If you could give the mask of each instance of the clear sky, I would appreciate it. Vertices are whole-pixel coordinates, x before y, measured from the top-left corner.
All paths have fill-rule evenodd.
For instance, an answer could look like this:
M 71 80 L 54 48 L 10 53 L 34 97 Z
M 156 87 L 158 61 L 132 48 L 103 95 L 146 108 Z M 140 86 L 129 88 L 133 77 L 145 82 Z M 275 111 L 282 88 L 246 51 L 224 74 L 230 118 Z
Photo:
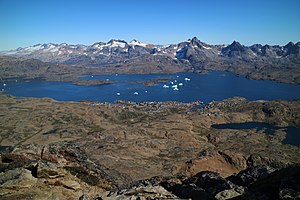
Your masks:
M 145 43 L 161 44 L 177 43 L 196 36 L 202 41 L 211 44 L 229 44 L 235 39 L 245 45 L 250 45 L 255 43 L 284 45 L 290 41 L 296 42 L 300 41 L 300 0 L 104 0 L 84 0 L 80 1 L 72 0 L 0 0 L 0 50 L 8 50 L 33 45 L 39 43 L 53 43 L 84 44 L 90 45 L 98 41 L 108 42 L 111 38 L 128 40 L 137 39 Z

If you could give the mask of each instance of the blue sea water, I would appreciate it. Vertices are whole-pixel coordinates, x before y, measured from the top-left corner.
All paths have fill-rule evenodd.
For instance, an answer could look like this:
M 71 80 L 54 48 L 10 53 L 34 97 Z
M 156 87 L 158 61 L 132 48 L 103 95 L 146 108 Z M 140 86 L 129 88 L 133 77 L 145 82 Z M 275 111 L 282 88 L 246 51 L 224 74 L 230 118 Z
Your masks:
M 71 101 L 90 100 L 100 102 L 113 102 L 117 100 L 123 100 L 139 102 L 146 101 L 167 101 L 190 102 L 199 100 L 205 103 L 215 100 L 221 100 L 236 96 L 244 97 L 250 100 L 271 100 L 278 99 L 287 100 L 300 99 L 300 85 L 279 83 L 278 82 L 263 80 L 251 80 L 241 76 L 236 76 L 228 72 L 213 71 L 207 74 L 187 73 L 188 72 L 173 74 L 150 74 L 146 75 L 140 74 L 119 74 L 95 76 L 88 76 L 82 79 L 89 80 L 97 79 L 104 80 L 109 79 L 117 82 L 107 85 L 80 86 L 67 82 L 49 82 L 39 79 L 28 81 L 7 82 L 5 87 L 2 83 L 0 87 L 5 93 L 20 97 L 49 97 L 57 100 L 66 101 Z M 145 86 L 141 83 L 135 82 L 145 81 L 159 78 L 170 78 L 169 83 L 159 83 L 154 86 Z M 178 90 L 174 90 L 173 85 L 177 85 Z M 170 88 L 163 88 L 164 84 Z

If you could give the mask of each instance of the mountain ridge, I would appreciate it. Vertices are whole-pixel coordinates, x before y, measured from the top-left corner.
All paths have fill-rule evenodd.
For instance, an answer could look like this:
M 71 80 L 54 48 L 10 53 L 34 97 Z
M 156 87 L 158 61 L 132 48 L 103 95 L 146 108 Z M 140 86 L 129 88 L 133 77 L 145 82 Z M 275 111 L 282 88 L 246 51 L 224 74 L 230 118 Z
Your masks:
M 92 59 L 95 57 L 103 55 L 112 57 L 121 55 L 122 54 L 129 54 L 127 57 L 132 57 L 142 55 L 140 54 L 163 55 L 176 59 L 186 59 L 181 54 L 177 55 L 178 52 L 192 48 L 198 48 L 204 50 L 215 50 L 219 56 L 225 56 L 232 57 L 241 56 L 240 53 L 243 52 L 257 56 L 263 56 L 271 58 L 279 58 L 294 55 L 300 56 L 300 42 L 295 43 L 290 42 L 283 46 L 278 45 L 258 44 L 254 44 L 250 46 L 246 46 L 237 41 L 233 41 L 230 45 L 211 45 L 203 42 L 196 37 L 193 37 L 192 39 L 174 44 L 164 45 L 147 44 L 134 39 L 129 42 L 119 39 L 111 39 L 106 43 L 101 41 L 88 45 L 81 44 L 53 43 L 36 44 L 28 47 L 20 47 L 14 50 L 4 51 L 0 52 L 3 55 L 9 55 L 28 58 L 35 58 L 45 62 L 54 62 L 63 63 L 72 57 L 88 56 Z M 131 50 L 137 47 L 140 49 L 133 53 Z M 132 52 L 135 56 L 130 56 Z M 126 56 L 121 56 L 125 59 Z
M 0 55 L 19 57 L 29 59 L 37 59 L 46 62 L 88 68 L 101 67 L 97 72 L 105 71 L 105 73 L 173 73 L 181 71 L 187 71 L 200 72 L 204 70 L 223 70 L 232 72 L 238 75 L 243 75 L 249 78 L 254 79 L 274 80 L 287 83 L 300 83 L 300 42 L 295 43 L 290 42 L 283 46 L 275 45 L 270 45 L 254 44 L 250 46 L 246 46 L 236 41 L 228 45 L 211 45 L 204 42 L 195 37 L 176 44 L 163 45 L 147 44 L 134 39 L 129 42 L 117 39 L 112 39 L 107 42 L 96 42 L 91 45 L 70 45 L 65 43 L 57 44 L 53 43 L 39 44 L 10 51 L 0 52 Z

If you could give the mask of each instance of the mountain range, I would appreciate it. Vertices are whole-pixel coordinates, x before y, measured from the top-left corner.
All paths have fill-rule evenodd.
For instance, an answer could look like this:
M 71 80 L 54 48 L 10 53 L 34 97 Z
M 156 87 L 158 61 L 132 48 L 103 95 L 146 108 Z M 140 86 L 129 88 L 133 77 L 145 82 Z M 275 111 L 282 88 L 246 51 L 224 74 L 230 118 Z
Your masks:
M 255 79 L 269 79 L 283 82 L 300 83 L 299 71 L 300 65 L 300 42 L 295 44 L 290 42 L 284 46 L 255 44 L 251 46 L 245 46 L 236 41 L 228 45 L 214 45 L 206 44 L 195 37 L 186 41 L 177 44 L 163 45 L 156 45 L 143 43 L 136 40 L 129 42 L 113 39 L 107 42 L 97 42 L 91 45 L 69 45 L 65 43 L 59 44 L 47 43 L 49 44 L 39 44 L 32 46 L 9 51 L 0 52 L 0 55 L 11 56 L 32 59 L 37 59 L 46 62 L 84 67 L 89 67 L 108 66 L 118 68 L 119 71 L 129 73 L 133 72 L 156 73 L 156 69 L 160 72 L 169 72 L 173 65 L 176 72 L 190 70 L 194 71 L 205 70 L 222 70 L 231 71 L 237 74 L 242 74 Z M 135 69 L 142 66 L 140 71 Z

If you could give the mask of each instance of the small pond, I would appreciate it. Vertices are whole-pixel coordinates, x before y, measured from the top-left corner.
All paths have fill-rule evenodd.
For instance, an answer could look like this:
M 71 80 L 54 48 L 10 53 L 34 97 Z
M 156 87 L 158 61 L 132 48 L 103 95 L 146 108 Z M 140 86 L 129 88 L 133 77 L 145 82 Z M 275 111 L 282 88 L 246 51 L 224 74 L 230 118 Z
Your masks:
M 286 132 L 286 137 L 283 141 L 284 144 L 289 144 L 294 145 L 300 147 L 300 128 L 294 127 L 278 127 L 274 125 L 266 123 L 256 122 L 246 122 L 244 123 L 240 123 L 220 124 L 216 124 L 211 126 L 212 128 L 219 129 L 230 129 L 239 130 L 256 129 L 256 131 L 262 131 L 267 134 L 270 135 L 274 135 L 275 131 L 278 130 L 282 130 Z

